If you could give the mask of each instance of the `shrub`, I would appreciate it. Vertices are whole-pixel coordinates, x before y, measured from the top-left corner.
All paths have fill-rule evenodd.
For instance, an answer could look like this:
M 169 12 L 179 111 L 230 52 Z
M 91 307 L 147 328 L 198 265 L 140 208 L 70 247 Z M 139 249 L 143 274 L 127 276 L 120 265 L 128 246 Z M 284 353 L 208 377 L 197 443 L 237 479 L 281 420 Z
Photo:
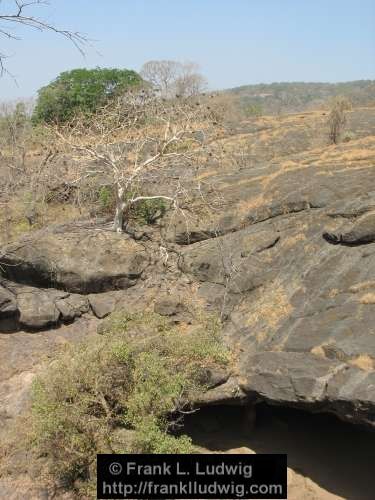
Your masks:
M 165 200 L 161 198 L 151 199 L 142 200 L 133 206 L 134 217 L 142 223 L 149 224 L 153 224 L 158 218 L 163 217 L 167 209 L 167 205 Z
M 109 186 L 104 186 L 100 187 L 98 195 L 100 207 L 102 212 L 110 212 L 112 211 L 114 206 L 115 206 L 115 201 L 113 191 Z
M 229 353 L 221 343 L 219 321 L 210 317 L 204 317 L 191 333 L 181 333 L 163 317 L 150 313 L 131 315 L 117 312 L 103 323 L 99 336 L 84 344 L 68 348 L 33 384 L 32 427 L 32 446 L 46 460 L 48 473 L 56 480 L 63 481 L 71 487 L 80 483 L 80 489 L 94 491 L 94 483 L 96 454 L 105 452 L 130 453 L 189 453 L 193 451 L 192 443 L 187 436 L 174 434 L 179 429 L 182 416 L 181 411 L 189 406 L 189 402 L 197 392 L 205 389 L 201 370 L 208 366 L 223 365 L 229 363 Z M 119 431 L 123 431 L 126 438 L 119 441 L 116 437 Z
M 351 103 L 346 97 L 338 96 L 331 100 L 330 108 L 330 112 L 328 117 L 329 131 L 329 137 L 332 144 L 337 144 L 341 135 L 343 129 L 346 123 L 346 111 L 351 110 Z
M 33 122 L 38 123 L 65 122 L 73 117 L 76 113 L 92 113 L 104 105 L 113 98 L 124 92 L 130 88 L 141 84 L 142 80 L 140 76 L 134 71 L 125 69 L 119 69 L 99 68 L 88 70 L 90 69 L 76 69 L 62 73 L 52 82 L 39 90 L 37 103 L 33 115 Z

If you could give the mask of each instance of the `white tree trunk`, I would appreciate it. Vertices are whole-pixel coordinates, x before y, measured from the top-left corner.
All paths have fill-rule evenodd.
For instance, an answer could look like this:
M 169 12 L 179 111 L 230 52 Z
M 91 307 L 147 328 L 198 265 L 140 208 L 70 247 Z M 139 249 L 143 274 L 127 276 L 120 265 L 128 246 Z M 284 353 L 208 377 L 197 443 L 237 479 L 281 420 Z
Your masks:
M 119 206 L 119 203 L 116 207 L 113 229 L 117 232 L 120 233 L 123 231 L 123 211 L 122 202 Z
M 116 186 L 116 193 L 115 191 L 116 199 L 116 205 L 114 221 L 113 228 L 115 232 L 121 233 L 123 230 L 124 208 L 124 204 L 123 200 L 124 190 L 121 186 Z

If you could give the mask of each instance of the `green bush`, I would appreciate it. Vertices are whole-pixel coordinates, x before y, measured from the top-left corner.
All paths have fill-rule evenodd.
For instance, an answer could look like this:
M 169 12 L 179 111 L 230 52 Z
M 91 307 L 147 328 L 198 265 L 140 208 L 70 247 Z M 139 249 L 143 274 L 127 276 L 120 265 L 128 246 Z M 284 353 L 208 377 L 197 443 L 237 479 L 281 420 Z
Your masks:
M 114 210 L 115 202 L 115 197 L 113 193 L 113 190 L 108 186 L 102 186 L 99 190 L 98 197 L 101 210 L 105 212 L 111 212 Z
M 78 346 L 68 348 L 34 383 L 32 413 L 32 446 L 39 456 L 44 456 L 48 473 L 55 479 L 71 487 L 79 487 L 81 491 L 94 491 L 96 454 L 108 452 L 127 453 L 190 453 L 194 450 L 188 436 L 176 435 L 182 415 L 181 411 L 189 406 L 188 401 L 205 388 L 203 372 L 208 366 L 225 365 L 229 362 L 229 353 L 220 341 L 220 324 L 215 318 L 204 316 L 190 333 L 180 331 L 163 317 L 152 313 L 134 314 L 117 313 L 107 318 L 96 338 Z
M 142 83 L 142 79 L 135 71 L 124 69 L 112 69 L 106 68 L 84 69 L 76 69 L 62 73 L 52 82 L 39 90 L 37 103 L 33 115 L 33 124 L 38 123 L 65 122 L 70 119 L 77 113 L 92 113 L 104 105 L 111 99 L 132 87 L 138 86 Z
M 142 200 L 135 204 L 133 208 L 134 215 L 136 219 L 145 224 L 153 224 L 156 220 L 164 215 L 167 209 L 167 205 L 165 200 L 161 198 L 156 198 L 154 199 Z

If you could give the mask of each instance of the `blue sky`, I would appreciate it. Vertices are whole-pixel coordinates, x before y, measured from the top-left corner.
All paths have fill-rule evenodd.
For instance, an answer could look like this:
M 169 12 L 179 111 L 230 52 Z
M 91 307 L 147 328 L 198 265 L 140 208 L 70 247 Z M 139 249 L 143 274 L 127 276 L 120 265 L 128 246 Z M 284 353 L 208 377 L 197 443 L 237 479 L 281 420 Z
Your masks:
M 10 42 L 0 37 L 0 51 L 10 55 L 6 65 L 17 80 L 17 85 L 8 77 L 0 79 L 0 100 L 32 96 L 42 86 L 48 83 L 62 71 L 78 67 L 90 67 L 101 66 L 139 69 L 144 62 L 151 59 L 172 59 L 198 62 L 212 89 L 231 87 L 251 83 L 282 81 L 342 81 L 360 79 L 375 79 L 375 0 L 64 0 L 51 0 L 48 7 L 39 7 L 38 12 L 46 19 L 60 26 L 85 33 L 95 41 L 85 59 L 66 41 L 54 35 L 20 30 L 23 40 Z M 12 0 L 5 0 L 0 7 L 2 11 Z

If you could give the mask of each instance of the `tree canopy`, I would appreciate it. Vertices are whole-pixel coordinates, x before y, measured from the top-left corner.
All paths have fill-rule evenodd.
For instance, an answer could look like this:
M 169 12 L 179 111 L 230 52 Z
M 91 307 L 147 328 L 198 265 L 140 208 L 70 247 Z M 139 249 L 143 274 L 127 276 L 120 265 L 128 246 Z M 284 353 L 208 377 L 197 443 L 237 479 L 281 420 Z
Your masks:
M 62 73 L 53 81 L 48 85 L 39 90 L 37 103 L 33 115 L 34 122 L 64 122 L 70 119 L 78 112 L 91 113 L 108 102 L 108 101 L 129 89 L 129 88 L 138 86 L 142 83 L 142 79 L 135 71 L 124 69 L 116 69 L 104 68 L 86 69 L 76 69 Z

